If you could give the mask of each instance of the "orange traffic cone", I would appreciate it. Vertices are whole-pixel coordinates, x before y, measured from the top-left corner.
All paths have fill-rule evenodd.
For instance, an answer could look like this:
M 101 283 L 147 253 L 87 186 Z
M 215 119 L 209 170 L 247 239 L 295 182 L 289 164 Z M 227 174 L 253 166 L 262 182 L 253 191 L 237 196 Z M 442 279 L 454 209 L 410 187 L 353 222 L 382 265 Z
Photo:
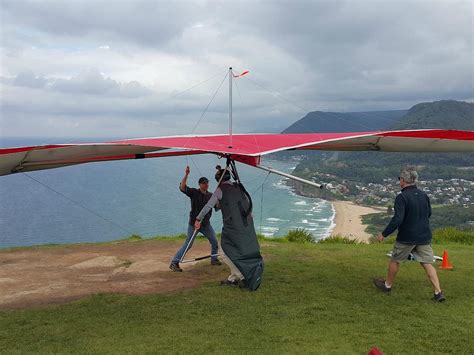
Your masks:
M 442 265 L 440 267 L 441 269 L 445 269 L 449 270 L 454 268 L 453 267 L 449 262 L 448 258 L 448 254 L 446 250 L 443 252 Z

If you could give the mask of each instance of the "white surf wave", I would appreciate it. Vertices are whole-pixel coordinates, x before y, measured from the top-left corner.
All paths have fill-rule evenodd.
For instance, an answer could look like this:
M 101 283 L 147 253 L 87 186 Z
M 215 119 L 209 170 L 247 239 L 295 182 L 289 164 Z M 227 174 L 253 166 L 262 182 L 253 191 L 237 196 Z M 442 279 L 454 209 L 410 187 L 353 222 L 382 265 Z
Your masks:
M 268 221 L 271 222 L 288 222 L 289 220 L 282 219 L 278 218 L 270 217 L 265 219 Z
M 330 223 L 329 227 L 327 229 L 326 233 L 325 233 L 319 238 L 320 240 L 328 238 L 330 236 L 336 225 L 335 222 L 335 218 L 336 214 L 335 209 L 333 204 L 331 202 L 332 215 L 329 219 Z
M 264 232 L 269 232 L 274 233 L 278 231 L 280 229 L 276 227 L 266 226 L 262 226 L 261 229 Z

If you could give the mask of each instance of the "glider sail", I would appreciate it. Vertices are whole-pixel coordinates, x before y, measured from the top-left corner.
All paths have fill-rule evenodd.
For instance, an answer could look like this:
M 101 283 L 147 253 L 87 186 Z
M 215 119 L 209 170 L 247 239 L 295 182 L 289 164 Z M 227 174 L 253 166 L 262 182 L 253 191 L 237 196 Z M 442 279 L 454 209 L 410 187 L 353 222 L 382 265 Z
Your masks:
M 277 134 L 234 134 L 231 147 L 228 135 L 179 136 L 122 140 L 102 143 L 45 145 L 0 149 L 0 175 L 55 168 L 90 162 L 172 156 L 210 153 L 222 156 L 229 156 L 238 161 L 255 167 L 259 166 L 261 156 L 276 152 L 288 150 L 368 151 L 405 152 L 474 152 L 474 131 L 446 130 L 413 130 L 345 133 Z

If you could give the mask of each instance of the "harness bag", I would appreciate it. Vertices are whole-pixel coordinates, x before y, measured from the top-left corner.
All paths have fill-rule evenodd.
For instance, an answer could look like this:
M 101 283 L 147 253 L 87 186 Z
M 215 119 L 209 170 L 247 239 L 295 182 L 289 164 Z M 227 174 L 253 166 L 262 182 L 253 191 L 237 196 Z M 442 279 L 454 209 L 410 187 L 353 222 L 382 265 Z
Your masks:
M 260 249 L 255 230 L 253 219 L 251 213 L 251 200 L 244 188 L 239 182 L 232 184 L 221 184 L 222 198 L 220 202 L 223 218 L 223 225 L 221 243 L 222 248 L 225 253 L 240 271 L 244 277 L 248 288 L 253 291 L 259 288 L 263 271 L 263 259 L 260 253 Z

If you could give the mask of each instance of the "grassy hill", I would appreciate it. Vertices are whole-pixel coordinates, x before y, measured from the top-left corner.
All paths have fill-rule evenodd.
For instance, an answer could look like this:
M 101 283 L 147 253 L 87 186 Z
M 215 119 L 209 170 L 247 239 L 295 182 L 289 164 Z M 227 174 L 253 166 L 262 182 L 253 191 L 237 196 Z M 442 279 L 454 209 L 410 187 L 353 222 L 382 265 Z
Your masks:
M 474 130 L 474 104 L 466 102 L 451 100 L 442 100 L 440 101 L 421 103 L 414 106 L 396 123 L 388 127 L 391 129 L 416 129 L 429 128 L 452 129 Z
M 474 328 L 474 285 L 471 280 L 474 263 L 472 246 L 454 245 L 434 245 L 435 253 L 439 255 L 447 248 L 454 271 L 439 271 L 440 282 L 449 300 L 441 304 L 430 301 L 431 287 L 418 263 L 408 262 L 403 265 L 391 295 L 384 295 L 373 287 L 371 278 L 384 275 L 388 259 L 384 254 L 391 249 L 387 244 L 362 245 L 350 244 L 305 244 L 265 242 L 263 248 L 266 264 L 262 288 L 255 293 L 219 286 L 213 282 L 192 290 L 163 295 L 132 296 L 116 295 L 97 295 L 70 304 L 15 311 L 0 311 L 0 353 L 215 353 L 321 353 L 356 354 L 367 353 L 374 345 L 387 354 L 414 353 L 431 354 L 470 353 L 474 347 L 472 332 Z

